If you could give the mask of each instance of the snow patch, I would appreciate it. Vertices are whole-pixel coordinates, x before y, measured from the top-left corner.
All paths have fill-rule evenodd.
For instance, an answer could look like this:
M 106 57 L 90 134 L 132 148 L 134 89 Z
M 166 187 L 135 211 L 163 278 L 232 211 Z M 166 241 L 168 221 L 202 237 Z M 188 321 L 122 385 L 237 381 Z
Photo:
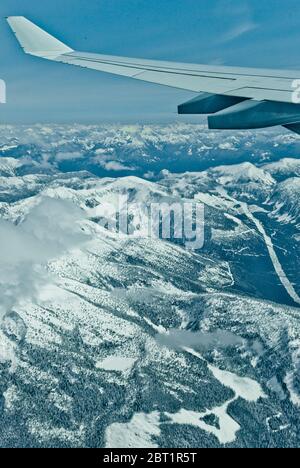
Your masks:
M 154 412 L 149 414 L 141 413 L 136 413 L 129 423 L 114 423 L 106 429 L 106 448 L 158 448 L 158 445 L 152 440 L 152 436 L 159 436 L 161 431 L 159 426 L 160 420 L 160 416 L 159 412 Z
M 130 371 L 134 365 L 136 361 L 136 359 L 117 356 L 109 356 L 102 361 L 98 361 L 96 364 L 96 368 L 105 370 L 109 371 L 126 372 Z

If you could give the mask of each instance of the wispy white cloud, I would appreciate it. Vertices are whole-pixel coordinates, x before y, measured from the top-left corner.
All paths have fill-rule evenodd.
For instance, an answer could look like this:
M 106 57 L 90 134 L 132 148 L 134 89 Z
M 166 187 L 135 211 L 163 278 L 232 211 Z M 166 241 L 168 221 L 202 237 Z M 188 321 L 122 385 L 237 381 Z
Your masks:
M 233 27 L 229 30 L 220 38 L 220 42 L 224 43 L 229 42 L 238 38 L 245 34 L 250 32 L 254 30 L 258 27 L 258 24 L 250 20 L 243 23 L 237 25 Z
M 76 151 L 72 152 L 58 152 L 55 159 L 56 159 L 56 161 L 60 162 L 80 159 L 84 157 L 84 154 L 80 152 Z
M 216 14 L 224 19 L 224 25 L 225 31 L 223 35 L 218 38 L 218 43 L 224 44 L 239 38 L 244 35 L 258 28 L 258 23 L 254 20 L 254 16 L 253 11 L 249 2 L 247 1 L 237 3 L 236 1 L 228 0 L 220 0 L 216 10 Z
M 135 168 L 125 164 L 120 161 L 114 160 L 107 160 L 107 155 L 104 154 L 102 158 L 97 157 L 93 158 L 93 163 L 97 164 L 107 171 L 117 171 L 115 172 L 122 171 L 134 171 L 137 169 Z
M 136 169 L 129 166 L 124 165 L 124 164 L 117 161 L 110 161 L 106 163 L 105 163 L 104 167 L 106 170 L 117 171 L 133 171 Z

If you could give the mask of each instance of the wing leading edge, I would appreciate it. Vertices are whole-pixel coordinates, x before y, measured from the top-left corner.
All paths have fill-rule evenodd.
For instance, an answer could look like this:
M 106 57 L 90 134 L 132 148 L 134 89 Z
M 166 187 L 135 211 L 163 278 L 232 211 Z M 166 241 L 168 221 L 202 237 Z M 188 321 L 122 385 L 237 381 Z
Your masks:
M 181 114 L 210 114 L 208 118 L 209 128 L 218 129 L 246 129 L 270 127 L 277 125 L 283 125 L 296 133 L 300 133 L 300 104 L 293 104 L 294 80 L 300 79 L 300 72 L 294 71 L 272 70 L 230 67 L 222 67 L 139 59 L 80 52 L 75 51 L 28 20 L 24 17 L 10 17 L 6 19 L 25 53 L 50 60 L 132 78 L 138 80 L 149 82 L 194 92 L 198 94 L 196 98 L 179 106 L 177 111 Z

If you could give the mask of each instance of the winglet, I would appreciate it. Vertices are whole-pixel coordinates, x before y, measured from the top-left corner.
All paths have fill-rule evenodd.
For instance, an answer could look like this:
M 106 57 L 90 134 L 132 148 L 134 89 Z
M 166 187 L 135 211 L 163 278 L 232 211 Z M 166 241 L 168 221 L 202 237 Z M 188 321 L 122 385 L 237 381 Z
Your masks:
M 46 32 L 23 16 L 12 16 L 7 18 L 8 23 L 12 30 L 16 36 L 18 41 L 25 52 L 29 54 L 50 59 L 54 59 L 63 54 L 73 52 L 73 49 L 72 49 L 57 39 Z

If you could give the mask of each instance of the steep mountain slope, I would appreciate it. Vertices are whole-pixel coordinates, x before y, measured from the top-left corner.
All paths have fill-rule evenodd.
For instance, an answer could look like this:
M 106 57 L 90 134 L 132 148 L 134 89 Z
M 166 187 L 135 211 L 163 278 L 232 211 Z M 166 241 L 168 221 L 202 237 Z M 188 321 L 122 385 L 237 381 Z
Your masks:
M 299 225 L 300 221 L 300 200 L 299 196 L 300 192 L 300 177 L 295 177 L 293 178 L 289 178 L 282 182 L 278 184 L 271 197 L 270 202 L 274 207 L 273 211 L 273 215 L 282 223 L 289 223 Z

